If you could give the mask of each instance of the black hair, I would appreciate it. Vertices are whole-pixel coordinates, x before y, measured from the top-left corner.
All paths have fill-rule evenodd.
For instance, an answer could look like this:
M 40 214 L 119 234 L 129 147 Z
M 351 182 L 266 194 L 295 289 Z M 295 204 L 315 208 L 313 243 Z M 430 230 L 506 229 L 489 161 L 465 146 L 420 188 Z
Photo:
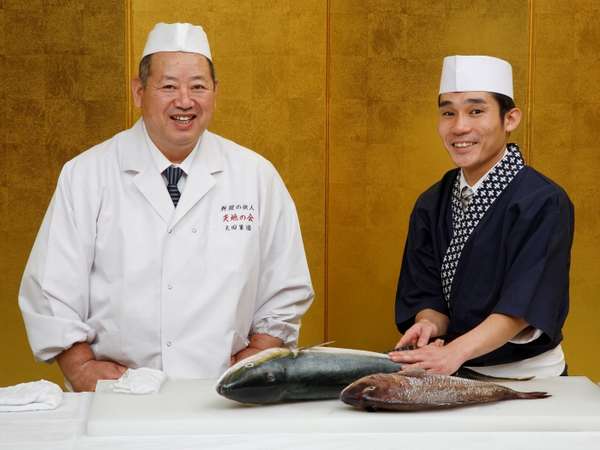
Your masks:
M 513 99 L 503 94 L 491 92 L 491 94 L 497 102 L 499 106 L 500 116 L 501 120 L 504 120 L 506 114 L 511 110 L 516 107 L 515 103 Z

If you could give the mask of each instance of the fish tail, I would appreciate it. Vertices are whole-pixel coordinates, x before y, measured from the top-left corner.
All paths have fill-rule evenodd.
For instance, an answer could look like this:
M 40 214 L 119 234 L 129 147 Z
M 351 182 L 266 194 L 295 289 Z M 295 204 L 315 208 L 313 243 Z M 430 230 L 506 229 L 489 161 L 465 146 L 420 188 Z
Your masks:
M 515 391 L 517 395 L 516 396 L 515 398 L 522 399 L 533 399 L 546 398 L 552 396 L 546 392 L 517 392 Z

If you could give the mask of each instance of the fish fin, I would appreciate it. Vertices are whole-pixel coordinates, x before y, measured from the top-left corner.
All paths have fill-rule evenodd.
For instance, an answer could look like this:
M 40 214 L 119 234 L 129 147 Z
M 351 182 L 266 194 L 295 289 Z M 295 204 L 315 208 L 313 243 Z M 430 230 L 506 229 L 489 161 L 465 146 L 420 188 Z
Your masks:
M 527 381 L 531 380 L 535 378 L 534 376 L 526 377 L 499 377 L 488 375 L 483 374 L 472 369 L 461 367 L 452 375 L 457 377 L 481 381 L 491 381 L 495 382 L 502 381 Z
M 336 342 L 333 339 L 332 341 L 328 341 L 312 345 L 301 347 L 299 347 L 296 351 L 298 352 L 309 349 L 317 347 L 321 347 L 330 345 Z
M 517 398 L 520 399 L 531 399 L 546 398 L 552 396 L 546 392 L 522 392 L 514 391 L 517 392 Z
M 409 377 L 418 377 L 425 376 L 427 373 L 425 369 L 417 367 L 404 367 L 399 371 L 397 372 L 398 374 Z

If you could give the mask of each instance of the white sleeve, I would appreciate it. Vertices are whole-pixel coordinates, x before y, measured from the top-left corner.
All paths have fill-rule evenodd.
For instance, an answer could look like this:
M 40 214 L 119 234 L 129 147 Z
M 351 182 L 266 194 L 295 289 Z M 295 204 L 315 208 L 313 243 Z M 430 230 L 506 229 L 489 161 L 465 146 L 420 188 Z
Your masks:
M 19 294 L 19 304 L 23 317 L 30 345 L 37 360 L 49 361 L 76 342 L 91 342 L 95 337 L 95 332 L 85 322 L 89 306 L 89 275 L 93 258 L 93 244 L 79 226 L 73 202 L 73 187 L 70 181 L 70 165 L 68 162 L 63 168 L 55 191 L 37 236 L 22 278 Z
M 533 341 L 542 335 L 542 330 L 534 328 L 532 326 L 527 327 L 507 342 L 515 344 L 525 344 Z
M 314 295 L 296 210 L 292 199 L 278 174 L 273 168 L 273 175 L 266 187 L 261 204 L 260 218 L 261 222 L 260 235 L 260 273 L 257 306 L 254 316 L 252 333 L 264 333 L 282 339 L 286 346 L 295 346 L 297 342 L 301 318 L 312 302 Z

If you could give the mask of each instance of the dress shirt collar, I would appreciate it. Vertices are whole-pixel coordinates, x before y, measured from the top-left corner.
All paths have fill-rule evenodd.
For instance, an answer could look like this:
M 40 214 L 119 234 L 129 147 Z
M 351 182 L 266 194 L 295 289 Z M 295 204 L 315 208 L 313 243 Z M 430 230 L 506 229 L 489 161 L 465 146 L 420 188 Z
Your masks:
M 180 167 L 186 175 L 190 174 L 193 161 L 202 140 L 202 135 L 198 140 L 193 150 L 181 163 L 177 164 L 170 162 L 165 156 L 155 145 L 150 137 L 144 123 L 143 125 L 143 132 L 155 165 L 161 174 L 170 166 Z
M 462 168 L 460 174 L 460 193 L 464 187 L 467 186 L 472 190 L 475 195 L 478 189 L 487 177 L 492 170 L 502 161 L 508 152 L 508 149 L 505 147 L 504 153 L 500 159 L 472 186 L 469 185 L 465 177 Z

